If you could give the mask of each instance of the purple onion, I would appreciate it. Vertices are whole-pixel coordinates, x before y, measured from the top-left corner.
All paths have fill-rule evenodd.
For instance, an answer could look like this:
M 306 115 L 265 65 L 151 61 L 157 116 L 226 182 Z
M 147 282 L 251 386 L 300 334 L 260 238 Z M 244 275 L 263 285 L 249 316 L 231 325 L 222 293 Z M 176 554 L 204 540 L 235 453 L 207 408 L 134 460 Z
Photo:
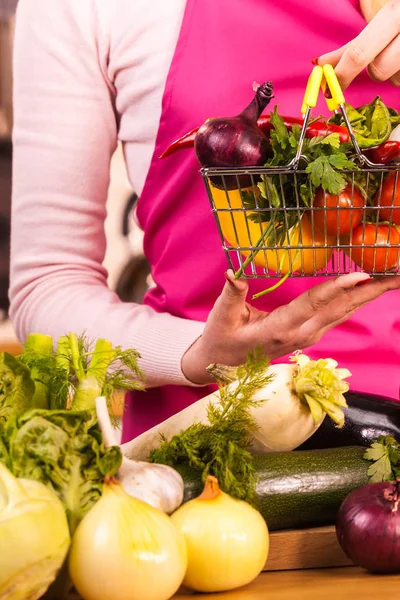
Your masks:
M 356 564 L 372 572 L 379 573 L 400 573 L 400 478 L 395 482 L 386 482 L 369 484 L 352 492 L 343 502 L 337 515 L 336 530 L 338 540 L 345 554 Z
M 273 82 L 266 82 L 258 87 L 252 101 L 239 115 L 232 117 L 211 118 L 199 128 L 195 140 L 195 152 L 202 167 L 218 167 L 235 168 L 263 166 L 268 158 L 272 154 L 270 142 L 266 136 L 257 125 L 258 118 L 273 97 Z M 236 176 L 225 176 L 225 182 L 227 189 L 234 189 L 238 187 Z M 239 182 L 242 187 L 252 186 L 250 176 L 241 176 L 239 178 Z M 220 178 L 212 178 L 213 184 L 223 188 L 223 182 Z

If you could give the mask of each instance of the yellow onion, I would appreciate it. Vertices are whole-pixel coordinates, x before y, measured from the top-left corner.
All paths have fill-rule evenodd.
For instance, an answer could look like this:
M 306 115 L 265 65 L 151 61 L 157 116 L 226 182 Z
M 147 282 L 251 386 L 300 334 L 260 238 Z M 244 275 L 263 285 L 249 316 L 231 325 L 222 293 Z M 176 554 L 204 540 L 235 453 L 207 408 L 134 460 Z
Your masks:
M 181 585 L 187 567 L 187 553 L 183 537 L 176 529 L 167 515 L 142 501 L 128 495 L 118 481 L 113 478 L 107 478 L 104 485 L 102 497 L 84 518 L 78 527 L 73 539 L 69 561 L 70 574 L 77 591 L 84 600 L 166 600 L 171 597 Z
M 267 560 L 269 547 L 269 535 L 267 525 L 259 512 L 245 502 L 234 499 L 220 490 L 217 479 L 208 475 L 202 495 L 180 507 L 171 517 L 174 524 L 184 535 L 188 552 L 188 567 L 183 583 L 191 589 L 202 592 L 216 592 L 230 590 L 250 583 L 262 570 Z
M 43 595 L 54 580 L 65 559 L 70 543 L 69 528 L 63 505 L 53 492 L 40 483 L 33 481 L 18 479 L 13 476 L 4 465 L 0 462 L 0 598 L 10 600 L 37 600 Z

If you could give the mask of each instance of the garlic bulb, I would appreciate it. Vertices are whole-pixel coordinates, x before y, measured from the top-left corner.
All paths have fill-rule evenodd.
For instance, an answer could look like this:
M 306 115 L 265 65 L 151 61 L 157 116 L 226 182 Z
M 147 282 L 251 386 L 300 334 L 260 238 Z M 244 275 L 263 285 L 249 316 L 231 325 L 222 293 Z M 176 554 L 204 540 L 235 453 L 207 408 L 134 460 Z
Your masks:
M 113 478 L 107 478 L 104 485 L 102 497 L 87 514 L 79 525 L 74 536 L 70 552 L 69 567 L 71 578 L 80 596 L 85 600 L 168 600 L 180 588 L 187 566 L 187 553 L 183 536 L 177 530 L 167 515 L 143 502 L 128 495 L 117 480 Z
M 181 505 L 184 492 L 184 483 L 179 473 L 169 466 L 131 460 L 124 456 L 118 474 L 118 479 L 127 493 L 132 496 L 139 499 L 160 510 L 169 514 Z M 96 409 L 99 426 L 102 433 L 104 444 L 108 447 L 116 445 L 114 433 L 109 414 L 105 397 L 97 397 L 96 402 Z
M 246 585 L 259 575 L 267 560 L 269 547 L 269 535 L 267 525 L 259 512 L 245 502 L 234 499 L 220 490 L 216 477 L 208 476 L 203 493 L 197 498 L 180 507 L 171 518 L 177 529 L 183 533 L 186 541 L 188 553 L 188 566 L 183 584 L 191 589 L 201 592 L 214 592 L 225 591 Z
M 55 578 L 65 559 L 70 543 L 69 528 L 63 505 L 53 492 L 39 482 L 15 478 L 0 461 L 0 598 L 6 600 L 36 600 L 41 598 Z

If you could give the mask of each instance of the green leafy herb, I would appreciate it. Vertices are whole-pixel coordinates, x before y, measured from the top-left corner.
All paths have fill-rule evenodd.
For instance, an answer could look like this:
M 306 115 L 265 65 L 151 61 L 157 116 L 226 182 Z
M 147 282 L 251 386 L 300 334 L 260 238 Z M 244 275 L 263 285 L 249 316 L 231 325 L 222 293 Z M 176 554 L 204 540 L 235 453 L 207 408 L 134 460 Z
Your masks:
M 94 416 L 91 412 L 57 411 L 35 409 L 25 413 L 8 424 L 0 437 L 0 455 L 2 446 L 7 458 L 7 465 L 15 476 L 42 482 L 55 492 L 65 506 L 71 532 L 72 534 L 83 517 L 100 497 L 105 475 L 113 475 L 117 472 L 122 460 L 122 455 L 119 447 L 104 448 L 101 435 Z
M 389 137 L 392 130 L 400 121 L 400 115 L 393 109 L 389 109 L 385 105 L 380 97 L 376 97 L 372 102 L 366 105 L 356 108 L 348 104 L 345 105 L 346 111 L 356 137 L 358 143 L 361 148 L 367 148 L 378 145 L 386 141 Z M 341 113 L 338 113 L 329 121 L 341 125 L 345 126 L 345 122 Z
M 105 395 L 110 401 L 115 390 L 140 390 L 144 388 L 142 380 L 143 376 L 136 362 L 140 355 L 134 350 L 124 350 L 120 347 L 113 347 L 112 343 L 107 340 L 101 339 L 97 340 L 94 346 L 84 338 L 78 338 L 73 334 L 61 340 L 65 352 L 64 359 L 69 361 L 70 367 L 73 373 L 73 377 L 70 383 L 74 390 L 70 407 L 75 410 L 94 410 L 96 396 Z
M 367 201 L 371 199 L 378 186 L 377 176 L 371 173 L 369 177 L 369 190 L 363 189 L 365 182 L 365 173 L 360 173 L 358 177 L 359 166 L 355 163 L 356 154 L 351 142 L 341 143 L 339 134 L 333 133 L 325 136 L 317 136 L 304 140 L 302 153 L 308 162 L 303 171 L 291 174 L 263 175 L 258 185 L 260 191 L 259 208 L 270 208 L 264 212 L 255 213 L 249 217 L 256 222 L 270 221 L 271 217 L 271 209 L 276 209 L 275 222 L 286 229 L 296 223 L 302 215 L 301 207 L 311 207 L 316 189 L 320 187 L 330 194 L 337 194 L 353 181 Z M 360 147 L 367 148 L 382 143 L 388 139 L 393 128 L 400 123 L 400 114 L 393 109 L 386 107 L 381 98 L 377 97 L 370 103 L 357 109 L 347 104 L 346 109 Z M 300 138 L 300 127 L 295 124 L 290 132 L 275 106 L 270 118 L 273 128 L 271 132 L 271 144 L 274 155 L 266 163 L 266 167 L 282 166 L 290 163 L 296 155 Z M 284 211 L 280 210 L 283 206 L 299 208 L 299 214 L 291 213 L 292 219 L 288 225 L 284 224 Z M 342 116 L 339 112 L 329 121 L 339 125 L 346 126 Z M 254 208 L 254 200 L 248 202 L 248 208 Z M 357 171 L 351 178 L 347 173 Z
M 345 153 L 341 149 L 339 134 L 331 134 L 325 137 L 311 139 L 308 148 L 311 160 L 305 171 L 310 174 L 311 184 L 316 188 L 321 187 L 329 193 L 334 194 L 338 194 L 347 184 L 345 177 L 340 171 L 345 169 L 350 170 L 357 170 L 357 167 L 353 161 L 348 159 Z
M 271 207 L 275 209 L 274 216 L 276 223 L 281 224 L 286 233 L 288 228 L 292 227 L 301 217 L 303 208 L 312 206 L 314 196 L 317 188 L 321 187 L 329 193 L 337 194 L 346 187 L 348 181 L 343 171 L 355 171 L 359 168 L 348 156 L 349 144 L 341 144 L 339 134 L 333 133 L 327 135 L 304 140 L 302 155 L 308 160 L 305 170 L 290 174 L 263 175 L 258 185 L 260 192 L 259 204 L 261 208 Z M 300 139 L 300 127 L 296 124 L 290 132 L 275 108 L 274 112 L 270 114 L 273 127 L 271 134 L 272 158 L 268 160 L 265 166 L 270 167 L 286 165 L 295 157 Z M 253 213 L 250 218 L 255 221 L 267 221 L 271 219 L 271 211 Z M 278 210 L 283 207 L 298 208 L 298 212 L 291 211 L 290 216 L 290 223 L 284 222 L 287 218 L 287 213 Z M 249 197 L 246 208 L 254 208 L 254 194 L 252 203 Z
M 368 470 L 368 473 L 370 482 L 392 481 L 400 476 L 400 443 L 395 440 L 392 436 L 379 436 L 365 452 L 364 458 L 372 462 Z
M 58 408 L 65 408 L 67 404 L 69 391 L 69 376 L 70 372 L 69 365 L 60 365 L 57 361 L 53 349 L 53 341 L 50 336 L 39 334 L 30 334 L 27 339 L 22 354 L 16 359 L 28 368 L 30 373 L 30 377 L 34 385 L 34 394 L 29 404 L 29 408 L 43 408 L 47 409 Z
M 13 356 L 5 352 L 0 355 L 0 428 L 6 424 L 10 418 L 17 414 L 20 414 L 31 407 L 31 403 L 35 392 L 35 385 L 31 378 L 30 370 Z
M 203 482 L 209 473 L 217 477 L 222 490 L 234 497 L 255 503 L 255 486 L 257 480 L 252 458 L 248 449 L 251 443 L 251 432 L 257 429 L 257 425 L 250 413 L 250 409 L 261 404 L 265 400 L 253 400 L 256 391 L 268 384 L 272 379 L 267 370 L 269 362 L 259 349 L 249 353 L 245 364 L 236 369 L 237 384 L 230 386 L 223 382 L 219 382 L 220 403 L 207 406 L 208 424 L 194 424 L 168 441 L 164 441 L 160 448 L 152 451 L 149 458 L 150 462 L 166 464 L 178 469 L 192 468 L 201 472 Z
M 55 492 L 64 504 L 72 535 L 83 517 L 101 496 L 104 476 L 117 474 L 123 456 L 119 447 L 105 449 L 95 415 L 95 398 L 99 395 L 106 396 L 110 403 L 116 390 L 143 389 L 143 378 L 137 363 L 139 354 L 133 350 L 124 350 L 120 347 L 114 347 L 107 339 L 92 343 L 83 336 L 72 334 L 60 338 L 54 350 L 52 337 L 33 333 L 27 338 L 22 355 L 14 357 L 6 353 L 0 354 L 0 459 L 15 476 L 42 482 Z M 62 600 L 70 586 L 66 564 L 46 595 L 49 600 Z
M 100 395 L 106 396 L 110 404 L 116 390 L 140 390 L 144 388 L 143 377 L 137 362 L 139 355 L 134 349 L 123 350 L 120 346 L 115 347 L 107 340 L 100 339 L 93 343 L 89 341 L 83 336 L 78 337 L 74 334 L 62 337 L 58 340 L 57 349 L 53 350 L 53 341 L 51 337 L 38 334 L 31 334 L 25 343 L 23 353 L 17 358 L 6 353 L 0 354 L 0 426 L 2 419 L 6 421 L 12 415 L 19 415 L 29 408 L 89 410 L 94 410 L 96 397 Z

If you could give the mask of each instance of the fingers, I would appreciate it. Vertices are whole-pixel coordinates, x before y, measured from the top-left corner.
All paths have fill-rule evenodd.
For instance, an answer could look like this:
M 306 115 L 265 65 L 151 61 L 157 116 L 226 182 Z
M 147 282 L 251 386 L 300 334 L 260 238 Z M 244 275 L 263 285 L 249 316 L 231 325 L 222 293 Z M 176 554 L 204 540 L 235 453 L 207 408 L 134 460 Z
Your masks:
M 400 87 L 400 71 L 398 71 L 393 75 L 395 76 L 390 77 L 390 79 L 391 83 L 397 87 Z
M 349 45 L 332 53 L 326 54 L 320 57 L 318 62 L 322 65 L 329 63 L 336 67 L 336 73 L 343 90 L 347 88 L 357 75 L 371 64 L 377 56 L 381 54 L 384 50 L 399 35 L 400 17 L 400 2 L 394 0 L 383 8 L 355 39 L 351 41 Z M 397 72 L 393 71 L 392 75 Z
M 399 277 L 381 277 L 373 279 L 371 278 L 365 285 L 356 286 L 349 290 L 324 310 L 321 311 L 310 320 L 305 328 L 310 332 L 315 331 L 320 332 L 320 337 L 327 331 L 346 321 L 356 310 L 378 298 L 384 293 L 388 291 L 400 288 L 400 284 Z
M 348 43 L 341 47 L 331 52 L 327 53 L 323 55 L 318 58 L 318 65 L 323 66 L 326 64 L 330 64 L 335 68 L 343 54 L 350 46 L 352 42 L 348 42 Z
M 392 78 L 393 83 L 400 86 L 400 74 L 398 73 L 400 64 L 400 36 L 397 36 L 385 49 L 385 50 L 378 55 L 368 67 L 369 73 L 372 79 L 379 81 L 385 81 Z
M 246 308 L 246 298 L 248 291 L 248 284 L 246 279 L 235 280 L 233 270 L 228 270 L 225 275 L 226 282 L 222 292 L 215 305 L 215 308 L 219 316 L 230 325 L 240 325 L 244 316 L 248 312 Z
M 335 302 L 349 291 L 354 289 L 362 282 L 366 281 L 370 278 L 368 274 L 364 273 L 351 273 L 337 278 L 329 280 L 312 288 L 291 302 L 292 311 L 290 321 L 290 326 L 294 328 L 300 327 L 306 322 L 310 320 L 330 304 Z
M 371 21 L 375 16 L 383 7 L 387 2 L 387 0 L 360 0 L 360 8 L 363 15 L 367 23 Z

